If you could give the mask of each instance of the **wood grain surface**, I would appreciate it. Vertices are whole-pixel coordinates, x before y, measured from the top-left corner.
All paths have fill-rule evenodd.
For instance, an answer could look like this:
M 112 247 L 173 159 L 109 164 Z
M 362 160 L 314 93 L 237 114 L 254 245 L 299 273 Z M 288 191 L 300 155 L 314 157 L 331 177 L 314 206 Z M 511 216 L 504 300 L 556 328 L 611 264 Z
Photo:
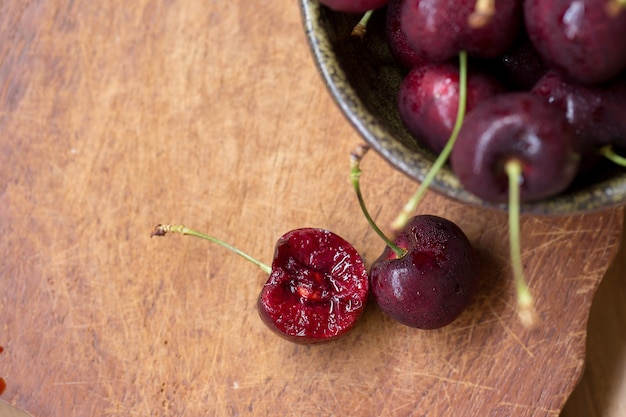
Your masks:
M 256 267 L 207 242 L 180 236 L 149 239 L 155 223 L 181 223 L 223 238 L 269 263 L 276 239 L 290 229 L 308 226 L 329 228 L 353 243 L 370 265 L 384 246 L 364 220 L 349 181 L 348 153 L 361 141 L 331 100 L 310 58 L 296 2 L 192 1 L 152 0 L 95 2 L 82 0 L 0 0 L 0 308 L 0 375 L 7 383 L 1 399 L 35 416 L 558 416 L 582 374 L 583 379 L 563 415 L 622 416 L 625 370 L 623 262 L 609 271 L 590 321 L 588 367 L 583 375 L 589 306 L 619 247 L 624 214 L 621 209 L 563 218 L 523 217 L 523 260 L 543 324 L 534 332 L 525 331 L 516 319 L 508 259 L 506 214 L 466 207 L 430 192 L 419 212 L 442 215 L 460 224 L 480 252 L 484 276 L 476 302 L 453 324 L 438 331 L 419 331 L 396 324 L 371 304 L 358 327 L 342 341 L 315 347 L 294 345 L 275 336 L 258 319 L 255 301 L 265 278 Z M 370 209 L 384 230 L 417 186 L 372 152 L 363 161 L 362 190 Z

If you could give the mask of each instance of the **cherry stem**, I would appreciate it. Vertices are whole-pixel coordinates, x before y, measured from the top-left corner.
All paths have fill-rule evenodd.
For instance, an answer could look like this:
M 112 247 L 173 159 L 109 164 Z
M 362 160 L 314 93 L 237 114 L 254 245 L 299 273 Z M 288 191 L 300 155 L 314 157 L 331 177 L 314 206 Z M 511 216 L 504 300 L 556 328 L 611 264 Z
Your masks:
M 487 24 L 492 17 L 495 13 L 495 0 L 477 0 L 475 4 L 475 10 L 470 14 L 468 23 L 471 28 L 480 28 Z
M 406 255 L 407 250 L 400 248 L 383 233 L 381 229 L 377 226 L 366 207 L 360 188 L 360 174 L 361 176 L 360 162 L 369 149 L 369 146 L 365 145 L 360 145 L 350 155 L 351 168 L 350 173 L 350 178 L 357 196 L 360 207 L 368 222 L 373 229 L 381 238 L 385 242 L 389 248 L 393 250 L 397 258 L 400 258 Z
M 611 145 L 607 145 L 602 147 L 601 147 L 599 151 L 601 155 L 605 157 L 614 163 L 621 166 L 626 167 L 626 158 L 621 156 L 615 152 L 615 151 Z
M 270 274 L 272 270 L 270 266 L 256 259 L 235 247 L 217 238 L 188 228 L 182 225 L 168 225 L 158 224 L 152 232 L 150 236 L 164 236 L 168 233 L 175 233 L 197 237 L 213 242 L 239 255 L 261 268 L 265 273 Z
M 437 158 L 416 192 L 406 204 L 393 222 L 391 227 L 396 231 L 401 230 L 408 222 L 410 218 L 417 208 L 431 183 L 448 159 L 461 129 L 466 111 L 467 93 L 467 54 L 465 50 L 459 53 L 459 100 L 456 121 L 450 136 L 445 146 Z
M 368 11 L 364 13 L 364 14 L 360 20 L 354 27 L 351 33 L 352 36 L 356 36 L 357 37 L 362 38 L 365 36 L 366 32 L 366 28 L 369 21 L 373 13 L 373 10 L 368 10 Z
M 511 159 L 505 164 L 505 168 L 509 181 L 509 237 L 510 255 L 517 294 L 518 313 L 523 325 L 528 328 L 532 328 L 536 325 L 537 319 L 534 309 L 534 301 L 530 290 L 525 280 L 521 256 L 520 231 L 520 184 L 522 180 L 522 163 L 516 159 Z
M 622 11 L 626 9 L 626 0 L 609 0 L 606 5 L 606 11 L 609 16 L 615 18 Z

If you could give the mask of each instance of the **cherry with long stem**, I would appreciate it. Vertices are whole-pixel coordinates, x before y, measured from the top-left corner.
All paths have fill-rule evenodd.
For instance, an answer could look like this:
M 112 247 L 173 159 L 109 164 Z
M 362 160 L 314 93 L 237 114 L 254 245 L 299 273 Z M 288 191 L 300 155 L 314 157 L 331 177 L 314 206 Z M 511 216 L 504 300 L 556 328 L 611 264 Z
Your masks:
M 466 111 L 467 97 L 467 53 L 463 50 L 459 55 L 459 101 L 457 115 L 453 129 L 449 138 L 444 148 L 438 156 L 434 163 L 416 192 L 410 199 L 402 209 L 400 213 L 392 223 L 392 228 L 397 231 L 402 229 L 407 223 L 418 206 L 430 185 L 448 159 L 453 148 L 461 128 Z
M 475 252 L 468 238 L 458 226 L 449 220 L 433 215 L 424 215 L 414 216 L 403 230 L 396 235 L 393 243 L 377 226 L 366 208 L 360 189 L 360 161 L 369 148 L 365 146 L 359 146 L 351 155 L 351 179 L 362 211 L 370 225 L 386 244 L 385 250 L 371 266 L 369 278 L 372 296 L 381 311 L 401 323 L 410 327 L 422 329 L 436 329 L 447 325 L 456 319 L 470 304 L 478 287 L 479 279 L 479 270 Z
M 537 325 L 538 319 L 534 307 L 534 299 L 525 279 L 523 266 L 521 257 L 520 228 L 520 184 L 522 176 L 522 165 L 520 161 L 516 159 L 512 159 L 506 162 L 505 167 L 509 182 L 509 201 L 508 208 L 509 242 L 510 257 L 516 289 L 518 314 L 523 325 L 528 328 L 532 328 Z
M 314 228 L 302 228 L 289 231 L 280 237 L 276 243 L 273 260 L 271 267 L 222 240 L 180 225 L 157 225 L 150 236 L 163 236 L 169 233 L 176 233 L 201 238 L 217 244 L 237 254 L 256 265 L 269 275 L 258 296 L 257 309 L 261 319 L 270 329 L 288 340 L 298 343 L 318 343 L 330 341 L 344 335 L 354 327 L 365 308 L 369 294 L 368 274 L 361 256 L 351 244 L 339 236 L 327 230 Z

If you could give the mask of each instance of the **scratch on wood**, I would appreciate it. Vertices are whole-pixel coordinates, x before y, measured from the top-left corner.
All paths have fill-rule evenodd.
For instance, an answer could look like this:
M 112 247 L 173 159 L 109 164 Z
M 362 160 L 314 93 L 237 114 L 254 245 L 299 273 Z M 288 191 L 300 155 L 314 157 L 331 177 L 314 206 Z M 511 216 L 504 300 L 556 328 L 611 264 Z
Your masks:
M 502 401 L 498 403 L 497 407 L 501 407 L 520 408 L 536 411 L 541 411 L 547 413 L 550 415 L 557 416 L 560 414 L 560 410 L 543 407 L 538 407 L 510 402 Z
M 498 320 L 501 325 L 507 334 L 509 334 L 519 345 L 531 358 L 534 358 L 535 356 L 531 351 L 511 329 L 501 317 L 494 309 L 490 303 L 489 307 L 492 313 Z
M 446 382 L 456 384 L 467 387 L 471 388 L 475 388 L 483 390 L 493 391 L 497 389 L 496 388 L 467 381 L 460 380 L 430 373 L 417 371 L 414 371 L 409 374 L 412 376 L 418 376 L 427 378 L 431 378 L 442 382 Z
M 448 388 L 447 384 L 443 384 L 443 389 L 445 398 L 448 405 L 448 409 L 454 409 L 453 401 L 452 401 Z

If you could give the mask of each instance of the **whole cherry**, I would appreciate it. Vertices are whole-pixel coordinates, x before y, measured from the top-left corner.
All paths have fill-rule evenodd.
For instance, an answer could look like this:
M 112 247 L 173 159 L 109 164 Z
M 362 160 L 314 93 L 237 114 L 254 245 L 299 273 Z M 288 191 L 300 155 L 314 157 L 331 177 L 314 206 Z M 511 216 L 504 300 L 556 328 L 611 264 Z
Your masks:
M 506 51 L 515 40 L 522 24 L 520 0 L 497 0 L 490 2 L 471 0 L 405 0 L 402 5 L 400 21 L 408 42 L 416 53 L 432 61 L 443 61 L 456 57 L 460 51 L 465 51 L 471 56 L 478 56 L 484 58 L 494 58 Z M 488 6 L 483 8 L 484 3 Z
M 559 109 L 565 116 L 572 128 L 577 139 L 581 144 L 583 151 L 593 148 L 597 148 L 609 144 L 615 144 L 622 147 L 626 146 L 626 73 L 605 83 L 593 85 L 585 85 L 571 81 L 561 73 L 551 69 L 543 75 L 530 91 L 544 98 L 547 102 Z
M 545 62 L 552 68 L 563 73 L 571 80 L 582 83 L 593 84 L 607 81 L 622 72 L 626 67 L 626 50 L 623 41 L 626 36 L 626 6 L 616 7 L 616 13 L 609 12 L 607 7 L 611 1 L 603 0 L 524 0 L 524 21 L 528 35 Z
M 572 129 L 562 112 L 537 95 L 529 92 L 514 92 L 496 95 L 482 102 L 467 115 L 451 155 L 451 167 L 464 187 L 484 200 L 497 203 L 506 203 L 509 198 L 508 176 L 506 170 L 507 164 L 516 163 L 520 165 L 522 173 L 520 180 L 521 193 L 520 198 L 522 202 L 535 200 L 553 196 L 562 191 L 570 185 L 576 175 L 580 160 Z
M 513 92 L 495 96 L 483 102 L 467 115 L 451 155 L 451 167 L 465 188 L 487 201 L 498 203 L 508 203 L 510 252 L 518 300 L 518 313 L 523 324 L 529 328 L 536 326 L 539 320 L 534 308 L 534 301 L 525 279 L 521 260 L 520 227 L 521 202 L 549 197 L 558 194 L 570 185 L 577 173 L 580 157 L 572 130 L 563 113 L 544 99 L 530 92 Z
M 460 228 L 449 220 L 434 215 L 421 215 L 412 217 L 392 242 L 378 227 L 367 210 L 360 189 L 360 161 L 369 148 L 361 145 L 351 155 L 351 178 L 359 203 L 366 218 L 374 230 L 387 244 L 382 254 L 370 267 L 370 285 L 373 298 L 384 313 L 403 324 L 411 327 L 423 329 L 436 329 L 450 324 L 469 306 L 477 290 L 479 281 L 479 270 L 476 254 L 469 240 Z
M 453 130 L 458 113 L 460 90 L 460 73 L 458 64 L 451 62 L 442 62 L 414 66 L 404 78 L 400 86 L 398 94 L 398 107 L 400 116 L 408 131 L 434 152 L 438 154 L 443 150 Z M 503 85 L 494 77 L 477 67 L 472 67 L 467 73 L 466 111 L 471 111 L 478 103 L 487 98 L 504 91 Z
M 468 238 L 458 226 L 449 220 L 434 215 L 419 215 L 412 218 L 394 239 L 394 244 L 407 252 L 403 256 L 399 256 L 388 246 L 370 268 L 371 291 L 374 299 L 382 311 L 404 324 L 415 328 L 432 329 L 443 327 L 455 320 L 470 304 L 477 290 L 479 281 L 479 270 L 475 252 Z

